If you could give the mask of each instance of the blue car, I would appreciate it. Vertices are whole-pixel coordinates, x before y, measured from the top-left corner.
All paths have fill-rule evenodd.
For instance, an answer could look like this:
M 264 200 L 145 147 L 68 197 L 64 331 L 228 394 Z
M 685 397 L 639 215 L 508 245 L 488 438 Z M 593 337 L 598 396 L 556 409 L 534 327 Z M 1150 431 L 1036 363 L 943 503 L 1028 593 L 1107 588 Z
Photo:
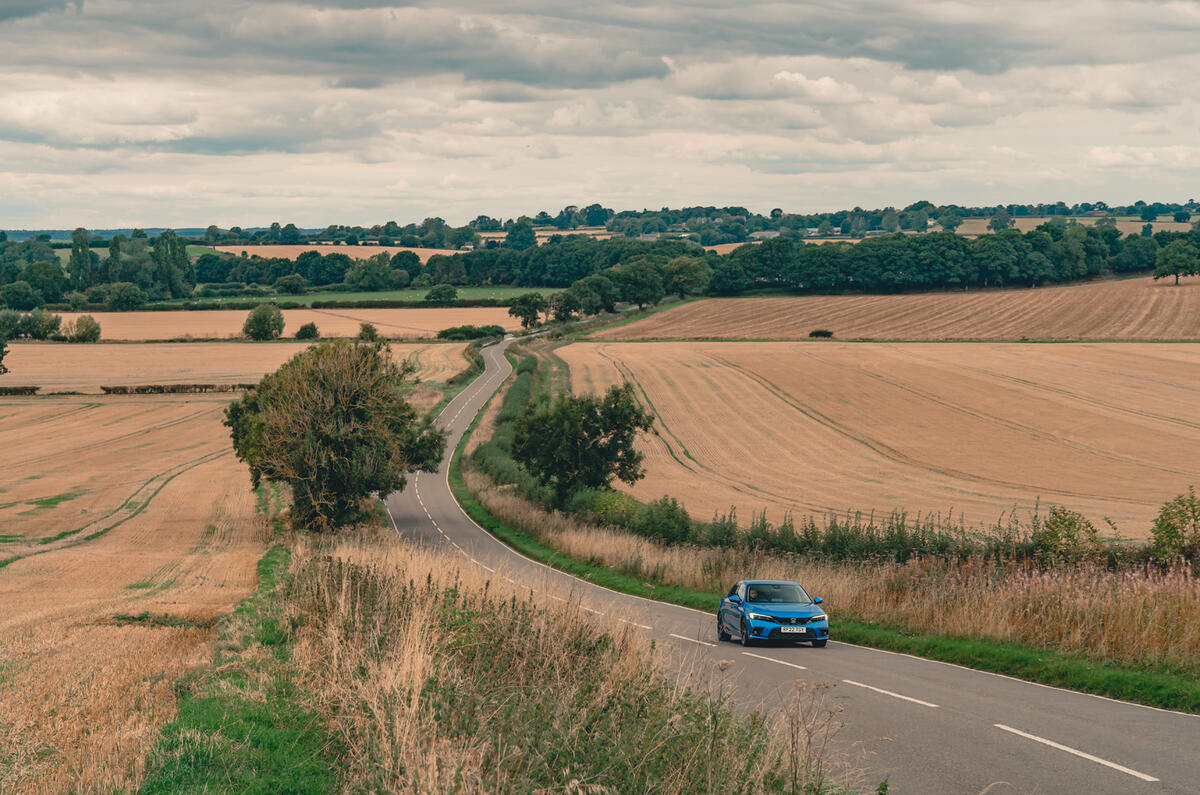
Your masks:
M 787 581 L 742 581 L 735 584 L 722 599 L 717 615 L 717 632 L 719 640 L 726 641 L 736 634 L 744 647 L 758 641 L 809 641 L 815 647 L 825 647 L 829 637 L 828 615 L 817 606 L 823 601 L 820 597 L 812 598 L 798 583 Z

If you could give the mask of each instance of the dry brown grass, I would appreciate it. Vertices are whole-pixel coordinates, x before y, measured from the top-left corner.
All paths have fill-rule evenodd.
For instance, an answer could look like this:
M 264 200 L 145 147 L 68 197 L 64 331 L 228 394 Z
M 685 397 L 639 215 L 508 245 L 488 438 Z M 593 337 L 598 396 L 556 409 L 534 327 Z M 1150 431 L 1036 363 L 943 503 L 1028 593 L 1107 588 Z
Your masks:
M 171 718 L 175 709 L 174 680 L 209 659 L 209 625 L 254 587 L 256 562 L 264 550 L 246 470 L 234 460 L 220 422 L 223 400 L 161 397 L 110 399 L 100 405 L 77 397 L 0 402 L 0 429 L 9 459 L 0 480 L 6 505 L 1 510 L 0 560 L 18 557 L 0 572 L 0 760 L 0 791 L 33 792 L 117 790 L 136 785 L 159 725 Z M 150 627 L 115 623 L 112 616 L 145 612 L 171 615 L 197 624 L 193 627 Z M 79 495 L 42 508 L 30 501 L 64 495 Z M 44 545 L 38 541 L 73 529 L 81 531 Z
M 596 339 L 805 339 L 813 329 L 829 329 L 842 339 L 915 340 L 1077 340 L 1081 339 L 1200 340 L 1200 279 L 1186 278 L 1177 286 L 1168 281 L 1142 278 L 1077 285 L 998 291 L 911 294 L 727 298 L 696 301 L 668 309 L 630 324 L 596 332 Z
M 345 786 L 348 791 L 455 792 L 518 791 L 555 781 L 567 791 L 608 791 L 611 786 L 691 793 L 703 781 L 710 792 L 763 790 L 765 765 L 741 772 L 741 761 L 751 745 L 770 757 L 794 760 L 798 783 L 828 772 L 826 741 L 837 729 L 836 711 L 804 692 L 781 719 L 795 745 L 788 749 L 781 735 L 736 729 L 725 706 L 717 709 L 667 681 L 679 676 L 666 651 L 630 625 L 584 611 L 577 602 L 557 602 L 533 596 L 545 584 L 524 579 L 519 586 L 446 551 L 413 548 L 390 534 L 368 534 L 303 544 L 293 555 L 288 620 L 300 627 L 293 654 L 316 710 L 327 715 L 348 752 Z M 729 675 L 710 663 L 698 675 L 714 692 L 726 689 Z M 640 740 L 597 747 L 597 737 L 635 736 Z M 609 715 L 636 723 L 605 725 Z M 440 702 L 448 688 L 453 708 Z M 640 704 L 635 719 L 629 702 Z
M 961 564 L 915 561 L 909 564 L 837 564 L 750 551 L 663 545 L 617 529 L 592 526 L 560 514 L 549 514 L 505 489 L 496 487 L 477 472 L 465 469 L 466 484 L 497 519 L 530 533 L 562 554 L 620 571 L 647 581 L 720 594 L 735 580 L 749 577 L 795 580 L 825 599 L 835 624 L 838 615 L 900 627 L 916 633 L 980 638 L 1062 650 L 1097 660 L 1136 666 L 1148 661 L 1200 672 L 1200 578 L 1183 571 L 1162 572 L 1152 569 L 1116 573 L 1090 566 L 1042 571 L 1014 564 L 1002 567 L 980 562 Z
M 519 322 L 508 315 L 505 307 L 447 307 L 439 308 L 351 309 L 283 309 L 285 336 L 293 336 L 302 324 L 314 322 L 324 337 L 355 337 L 364 322 L 374 324 L 381 336 L 396 339 L 416 339 L 431 338 L 442 329 L 466 324 L 499 325 L 509 330 L 519 328 Z M 106 312 L 90 313 L 101 324 L 103 340 L 138 341 L 185 339 L 240 339 L 248 310 L 173 310 L 169 311 Z M 62 312 L 63 324 L 73 321 L 80 313 Z
M 6 363 L 11 372 L 0 377 L 0 385 L 39 385 L 43 392 L 70 391 L 99 394 L 101 385 L 200 383 L 230 384 L 255 382 L 307 347 L 310 343 L 197 343 L 136 343 L 116 345 L 76 345 L 57 343 L 11 343 Z M 421 380 L 443 382 L 467 367 L 463 353 L 466 343 L 397 343 L 390 346 L 396 359 L 411 359 L 418 367 L 417 377 Z
M 646 456 L 647 476 L 627 491 L 644 502 L 673 495 L 701 521 L 735 506 L 744 522 L 763 509 L 777 525 L 789 510 L 799 516 L 862 511 L 886 515 L 895 510 L 990 526 L 1012 509 L 1023 522 L 1041 500 L 1082 512 L 1099 528 L 1107 516 L 1117 522 L 1121 535 L 1145 538 L 1161 504 L 1200 481 L 1200 426 L 1192 410 L 1200 374 L 1200 345 L 1112 344 L 1032 345 L 1013 344 L 715 343 L 582 343 L 565 346 L 556 353 L 570 365 L 574 392 L 597 391 L 624 380 L 632 381 L 657 415 L 656 432 L 639 443 Z

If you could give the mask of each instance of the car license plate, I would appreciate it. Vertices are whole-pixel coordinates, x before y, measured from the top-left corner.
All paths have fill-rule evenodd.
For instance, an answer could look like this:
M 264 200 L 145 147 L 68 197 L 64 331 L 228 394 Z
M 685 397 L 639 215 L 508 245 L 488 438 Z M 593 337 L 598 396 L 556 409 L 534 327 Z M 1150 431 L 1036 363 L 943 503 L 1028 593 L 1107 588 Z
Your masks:
M 782 626 L 781 629 L 781 633 L 793 633 L 802 634 L 806 632 L 808 628 L 801 626 Z

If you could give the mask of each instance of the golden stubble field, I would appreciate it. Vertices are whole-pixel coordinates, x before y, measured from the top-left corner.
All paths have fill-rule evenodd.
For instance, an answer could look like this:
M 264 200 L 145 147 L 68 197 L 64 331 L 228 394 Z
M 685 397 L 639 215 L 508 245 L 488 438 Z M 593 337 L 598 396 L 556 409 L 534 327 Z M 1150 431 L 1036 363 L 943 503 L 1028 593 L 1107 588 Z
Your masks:
M 199 383 L 227 384 L 254 383 L 306 348 L 310 343 L 281 342 L 259 343 L 242 342 L 136 343 L 85 345 L 22 342 L 12 343 L 5 361 L 11 372 L 0 377 L 0 385 L 38 385 L 43 392 L 72 391 L 100 394 L 100 386 L 154 384 Z M 411 360 L 418 368 L 418 377 L 423 381 L 444 381 L 467 368 L 464 342 L 446 343 L 393 343 L 390 347 L 396 360 Z
M 323 255 L 338 253 L 346 255 L 353 259 L 367 259 L 381 253 L 394 254 L 407 251 L 417 255 L 421 263 L 426 263 L 433 255 L 450 255 L 463 253 L 453 249 L 418 248 L 397 246 L 361 245 L 350 246 L 346 245 L 290 244 L 262 244 L 258 245 L 221 245 L 210 247 L 218 252 L 239 255 L 245 253 L 250 256 L 257 256 L 265 258 L 282 258 L 294 260 L 301 254 L 310 251 L 315 251 Z
M 160 727 L 176 710 L 175 682 L 187 672 L 210 664 L 214 622 L 254 589 L 257 562 L 271 543 L 245 465 L 235 459 L 222 419 L 231 394 L 0 398 L 0 434 L 6 459 L 0 473 L 0 748 L 0 792 L 126 791 L 135 788 Z M 64 387 L 81 378 L 91 384 L 103 370 L 117 373 L 130 355 L 137 380 L 166 381 L 175 374 L 190 382 L 213 377 L 243 350 L 247 358 L 232 365 L 239 377 L 275 367 L 293 346 L 195 343 L 180 345 L 17 345 L 14 350 L 31 349 L 46 373 L 78 366 L 79 372 L 60 374 Z M 440 380 L 465 368 L 460 345 L 428 345 L 415 347 L 422 380 Z M 180 626 L 154 626 L 124 618 L 147 613 L 181 620 Z M 74 364 L 60 357 L 84 357 Z
M 1148 339 L 1200 340 L 1200 278 L 1186 278 L 1177 286 L 1169 280 L 1135 279 L 1033 289 L 911 294 L 726 298 L 695 301 L 668 309 L 629 324 L 599 331 L 593 337 L 604 339 L 805 339 L 813 329 L 831 329 L 837 338 L 920 340 L 1009 340 Z
M 285 337 L 293 336 L 302 324 L 314 322 L 324 337 L 356 337 L 363 322 L 375 325 L 380 335 L 391 338 L 431 338 L 442 329 L 462 325 L 498 325 L 508 330 L 519 328 L 519 321 L 509 316 L 506 307 L 449 307 L 443 308 L 347 309 L 282 309 Z M 104 340 L 139 341 L 182 339 L 221 339 L 240 338 L 248 310 L 179 310 L 173 311 L 99 312 L 89 313 L 100 323 Z M 62 324 L 73 321 L 80 313 L 62 312 Z
M 680 499 L 698 520 L 735 506 L 743 524 L 761 509 L 776 523 L 789 511 L 802 515 L 857 510 L 886 514 L 895 509 L 989 525 L 1014 508 L 1023 521 L 1039 500 L 1082 511 L 1105 533 L 1104 516 L 1117 521 L 1122 535 L 1145 537 L 1161 503 L 1200 482 L 1200 417 L 1200 344 L 1087 343 L 1046 345 L 1010 344 L 739 342 L 583 343 L 556 351 L 569 364 L 575 393 L 597 390 L 628 379 L 657 414 L 656 433 L 642 442 L 648 476 L 629 490 L 637 499 L 652 500 L 666 494 Z

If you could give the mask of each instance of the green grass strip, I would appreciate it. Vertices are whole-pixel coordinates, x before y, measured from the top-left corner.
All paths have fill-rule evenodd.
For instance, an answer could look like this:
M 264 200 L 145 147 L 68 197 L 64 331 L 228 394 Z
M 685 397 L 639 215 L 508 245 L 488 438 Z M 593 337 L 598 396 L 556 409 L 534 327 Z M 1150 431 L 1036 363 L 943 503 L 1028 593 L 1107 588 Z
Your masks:
M 1144 671 L 1096 661 L 1065 653 L 986 640 L 910 633 L 902 629 L 838 616 L 833 621 L 833 639 L 848 643 L 904 653 L 1029 681 L 1166 709 L 1200 713 L 1200 682 L 1194 677 L 1163 670 Z M 526 557 L 600 586 L 631 595 L 715 613 L 721 595 L 673 586 L 654 586 L 636 578 L 559 553 L 526 534 L 497 520 L 468 490 L 461 476 L 461 451 L 476 425 L 473 421 L 454 452 L 448 477 L 454 496 L 477 524 Z
M 259 583 L 255 593 L 240 603 L 233 613 L 250 620 L 242 637 L 222 639 L 231 642 L 219 652 L 211 673 L 181 698 L 177 718 L 165 727 L 150 762 L 141 793 L 216 792 L 257 793 L 323 793 L 337 790 L 338 745 L 321 724 L 320 717 L 306 706 L 310 697 L 298 688 L 287 672 L 288 636 L 272 615 L 281 597 L 278 592 L 291 555 L 286 548 L 277 546 L 266 553 L 258 565 Z M 253 643 L 273 649 L 274 654 L 238 660 L 237 653 Z M 265 685 L 252 685 L 247 666 L 261 666 L 256 673 L 267 678 Z

